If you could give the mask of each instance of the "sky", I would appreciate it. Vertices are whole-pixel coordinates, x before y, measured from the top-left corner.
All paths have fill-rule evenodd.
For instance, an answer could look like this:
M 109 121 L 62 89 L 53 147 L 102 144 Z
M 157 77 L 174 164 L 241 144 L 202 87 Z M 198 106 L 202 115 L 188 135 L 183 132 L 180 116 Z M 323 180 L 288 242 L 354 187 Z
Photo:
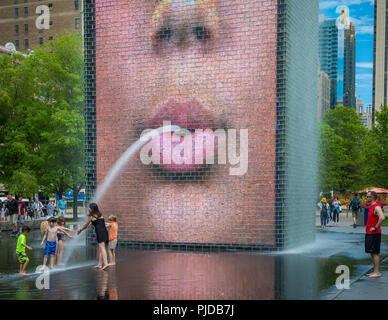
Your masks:
M 356 94 L 358 99 L 359 95 L 364 102 L 364 106 L 372 103 L 373 75 L 373 43 L 374 21 L 374 0 L 320 0 L 319 3 L 320 18 L 322 19 L 323 15 L 328 19 L 336 18 L 340 15 L 336 11 L 338 7 L 347 6 L 349 10 L 349 20 L 354 23 L 356 34 Z

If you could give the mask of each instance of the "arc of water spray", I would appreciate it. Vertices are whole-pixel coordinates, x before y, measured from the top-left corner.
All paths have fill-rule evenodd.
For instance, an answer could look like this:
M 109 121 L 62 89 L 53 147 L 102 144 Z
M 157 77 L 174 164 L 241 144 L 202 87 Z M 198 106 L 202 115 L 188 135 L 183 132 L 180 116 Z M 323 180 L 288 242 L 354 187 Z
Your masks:
M 124 153 L 116 162 L 107 175 L 104 179 L 102 183 L 98 188 L 96 193 L 93 198 L 91 202 L 97 203 L 99 199 L 103 196 L 110 185 L 114 180 L 121 169 L 127 162 L 135 152 L 136 152 L 145 144 L 151 139 L 156 136 L 163 132 L 176 132 L 181 130 L 182 128 L 178 126 L 174 125 L 168 125 L 152 130 L 144 135 L 138 140 L 129 147 Z
M 125 152 L 116 162 L 102 182 L 101 186 L 99 186 L 95 195 L 89 203 L 93 202 L 97 203 L 99 199 L 103 196 L 120 171 L 122 167 L 126 164 L 133 154 L 136 152 L 145 144 L 151 139 L 156 136 L 163 132 L 177 132 L 185 129 L 175 125 L 167 125 L 151 131 L 145 134 L 138 140 L 129 147 Z M 80 244 L 81 236 L 75 236 L 74 240 L 68 245 L 63 258 L 63 263 L 66 265 L 69 259 L 72 255 L 75 247 Z M 86 221 L 80 221 L 81 224 L 87 222 Z

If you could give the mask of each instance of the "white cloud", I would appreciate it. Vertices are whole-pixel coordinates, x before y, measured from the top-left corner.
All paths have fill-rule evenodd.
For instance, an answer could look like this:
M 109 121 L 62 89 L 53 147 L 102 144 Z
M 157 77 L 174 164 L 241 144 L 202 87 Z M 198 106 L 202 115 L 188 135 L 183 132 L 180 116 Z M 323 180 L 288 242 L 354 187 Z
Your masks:
M 373 67 L 373 62 L 358 62 L 357 64 L 356 62 L 356 67 L 359 68 L 372 69 Z
M 331 9 L 341 5 L 349 6 L 354 5 L 359 5 L 363 4 L 368 3 L 371 5 L 374 5 L 374 0 L 341 0 L 343 1 L 335 0 L 337 1 L 331 0 L 321 0 L 319 4 L 319 6 L 320 10 Z
M 355 28 L 356 32 L 356 34 L 366 34 L 373 35 L 374 33 L 374 27 L 373 25 L 371 26 L 359 26 Z
M 364 81 L 369 81 L 373 79 L 373 75 L 372 73 L 369 73 L 365 74 L 356 74 L 356 80 L 358 81 L 362 80 L 360 81 L 366 80 Z

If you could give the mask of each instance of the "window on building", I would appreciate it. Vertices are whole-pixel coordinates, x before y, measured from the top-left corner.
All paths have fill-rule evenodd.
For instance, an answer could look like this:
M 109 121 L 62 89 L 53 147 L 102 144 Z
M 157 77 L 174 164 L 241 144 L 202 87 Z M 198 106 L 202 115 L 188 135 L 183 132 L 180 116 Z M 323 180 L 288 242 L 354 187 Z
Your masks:
M 24 27 L 24 33 L 27 34 L 28 34 L 28 24 L 25 24 Z
M 18 0 L 14 0 L 14 4 L 18 4 Z
M 16 50 L 19 50 L 19 40 L 15 40 L 15 44 Z
M 49 8 L 52 8 L 54 6 L 52 5 L 54 4 L 50 3 L 48 5 Z
M 19 9 L 18 8 L 14 8 L 15 18 L 18 18 L 19 16 Z
M 41 36 L 39 39 L 39 44 L 42 45 L 43 43 L 43 39 Z
M 80 29 L 80 18 L 75 18 L 75 29 L 78 29 L 76 30 Z
M 53 37 L 51 36 L 50 35 L 49 40 L 53 40 Z
M 15 25 L 15 30 L 14 28 L 15 32 L 15 35 L 19 35 L 19 25 Z
M 29 49 L 29 39 L 24 39 L 24 44 L 25 50 Z
M 24 7 L 24 17 L 28 17 L 28 7 Z
M 24 0 L 25 3 L 29 2 L 27 1 L 29 0 Z
M 79 0 L 74 0 L 74 6 L 75 10 L 79 10 Z
M 40 33 L 43 33 L 43 29 L 38 29 L 39 34 Z

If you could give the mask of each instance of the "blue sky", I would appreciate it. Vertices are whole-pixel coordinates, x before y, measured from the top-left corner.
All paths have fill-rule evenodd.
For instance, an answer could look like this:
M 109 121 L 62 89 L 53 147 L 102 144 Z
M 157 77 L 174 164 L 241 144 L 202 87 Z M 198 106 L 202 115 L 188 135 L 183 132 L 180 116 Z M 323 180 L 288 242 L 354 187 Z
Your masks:
M 373 45 L 374 11 L 374 0 L 320 0 L 320 14 L 325 16 L 327 19 L 336 18 L 340 15 L 335 10 L 340 6 L 347 6 L 349 10 L 349 20 L 355 24 L 356 36 L 356 85 L 357 97 L 360 96 L 364 103 L 364 105 L 372 103 L 373 73 Z

